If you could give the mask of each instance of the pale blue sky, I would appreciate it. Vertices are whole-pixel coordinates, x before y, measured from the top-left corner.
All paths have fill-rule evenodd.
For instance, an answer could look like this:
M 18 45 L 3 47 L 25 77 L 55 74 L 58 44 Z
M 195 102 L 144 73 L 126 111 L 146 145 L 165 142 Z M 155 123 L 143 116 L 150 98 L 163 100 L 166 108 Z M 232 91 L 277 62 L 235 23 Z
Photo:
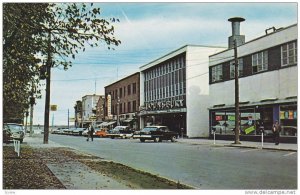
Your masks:
M 241 25 L 241 34 L 246 35 L 246 42 L 260 36 L 264 35 L 266 29 L 272 27 L 285 27 L 297 23 L 297 3 L 228 3 L 99 3 L 104 18 L 108 19 L 112 17 L 119 18 L 120 22 L 115 24 L 115 34 L 123 43 L 114 50 L 107 50 L 105 45 L 98 48 L 91 48 L 87 47 L 85 52 L 77 55 L 72 67 L 66 71 L 56 68 L 52 70 L 51 97 L 51 104 L 58 104 L 58 111 L 54 113 L 54 120 L 55 124 L 67 124 L 67 111 L 70 110 L 70 117 L 74 116 L 74 106 L 76 101 L 81 99 L 84 95 L 95 93 L 95 82 L 96 84 L 96 93 L 100 95 L 104 95 L 104 87 L 115 81 L 138 71 L 140 66 L 144 65 L 174 50 L 187 44 L 209 45 L 216 46 L 227 46 L 228 37 L 231 35 L 231 24 L 227 21 L 228 18 L 238 16 L 247 19 Z M 34 113 L 34 124 L 44 124 L 44 106 L 45 102 L 44 98 L 37 101 Z M 53 113 L 51 111 L 50 116 L 50 125 Z

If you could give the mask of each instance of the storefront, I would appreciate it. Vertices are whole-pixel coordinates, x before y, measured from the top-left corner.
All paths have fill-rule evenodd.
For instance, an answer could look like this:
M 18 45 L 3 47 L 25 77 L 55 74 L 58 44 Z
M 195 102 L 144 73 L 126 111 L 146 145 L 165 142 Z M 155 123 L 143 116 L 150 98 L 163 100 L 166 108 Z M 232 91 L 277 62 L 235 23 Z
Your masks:
M 140 114 L 141 118 L 144 122 L 144 126 L 157 125 L 159 125 L 168 126 L 170 130 L 177 132 L 180 136 L 180 137 L 184 136 L 185 137 L 187 132 L 186 131 L 186 114 L 185 109 L 168 109 L 170 110 L 150 111 L 142 111 Z
M 297 137 L 297 102 L 287 102 L 280 104 L 269 104 L 243 105 L 240 106 L 240 131 L 241 135 L 248 135 L 250 136 L 261 135 L 261 132 L 264 132 L 264 135 L 272 135 L 272 126 L 275 121 L 280 121 L 280 125 L 282 126 L 281 136 L 288 136 Z M 214 130 L 216 134 L 223 135 L 233 135 L 235 126 L 235 111 L 234 107 L 229 107 L 225 108 L 220 105 L 214 108 L 210 108 L 210 134 L 212 134 Z

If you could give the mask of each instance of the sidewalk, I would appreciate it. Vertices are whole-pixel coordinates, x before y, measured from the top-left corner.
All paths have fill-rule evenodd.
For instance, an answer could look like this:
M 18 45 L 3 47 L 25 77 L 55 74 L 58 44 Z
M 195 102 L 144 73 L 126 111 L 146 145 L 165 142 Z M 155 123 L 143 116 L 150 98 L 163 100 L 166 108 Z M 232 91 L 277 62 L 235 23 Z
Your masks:
M 53 160 L 46 163 L 46 165 L 49 169 L 66 188 L 67 189 L 77 189 L 86 190 L 99 189 L 103 190 L 118 189 L 130 189 L 130 187 L 125 184 L 118 181 L 104 174 L 98 173 L 100 172 L 95 171 L 89 167 L 75 159 L 69 158 L 65 156 L 59 156 L 60 160 L 56 162 Z M 70 148 L 54 142 L 49 140 L 47 144 L 43 144 L 43 136 L 36 134 L 32 136 L 27 135 L 24 140 L 24 144 L 26 144 L 33 148 L 40 149 L 55 149 L 59 150 L 59 148 Z M 47 155 L 46 155 L 45 158 L 52 158 Z M 76 153 L 80 153 L 78 150 Z M 22 150 L 21 153 L 22 156 Z
M 241 141 L 240 140 L 241 144 L 234 144 L 234 141 L 224 140 L 215 140 L 215 144 L 213 139 L 199 139 L 201 138 L 196 139 L 190 138 L 191 139 L 183 138 L 176 139 L 179 143 L 197 145 L 208 145 L 218 147 L 232 147 L 251 148 L 260 148 L 264 149 L 275 150 L 290 151 L 297 152 L 298 148 L 298 144 L 282 143 L 278 144 L 280 145 L 275 145 L 274 143 L 266 142 L 263 143 L 263 146 L 261 142 Z

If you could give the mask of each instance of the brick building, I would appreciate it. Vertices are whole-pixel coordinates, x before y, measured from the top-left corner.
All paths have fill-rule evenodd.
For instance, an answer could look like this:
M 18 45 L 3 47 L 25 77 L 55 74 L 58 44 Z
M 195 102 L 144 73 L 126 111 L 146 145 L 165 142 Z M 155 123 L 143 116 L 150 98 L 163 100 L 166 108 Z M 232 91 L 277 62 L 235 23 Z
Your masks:
M 137 113 L 139 109 L 140 101 L 140 73 L 138 72 L 133 74 L 115 82 L 105 87 L 105 120 L 110 122 L 110 124 L 118 125 L 122 125 L 129 126 L 135 129 L 138 129 L 139 125 L 137 117 Z

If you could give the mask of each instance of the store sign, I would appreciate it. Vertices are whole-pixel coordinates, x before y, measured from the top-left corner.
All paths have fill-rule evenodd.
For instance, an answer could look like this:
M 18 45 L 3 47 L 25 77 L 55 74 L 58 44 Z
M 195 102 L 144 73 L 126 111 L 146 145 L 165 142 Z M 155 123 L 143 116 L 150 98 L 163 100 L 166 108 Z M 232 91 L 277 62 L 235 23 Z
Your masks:
M 184 100 L 173 100 L 171 101 L 159 102 L 151 103 L 147 103 L 146 106 L 146 110 L 162 110 L 174 108 L 179 108 L 184 107 Z
M 111 114 L 111 95 L 107 95 L 107 113 L 109 117 Z
M 57 111 L 57 105 L 50 105 L 50 110 L 53 111 Z

